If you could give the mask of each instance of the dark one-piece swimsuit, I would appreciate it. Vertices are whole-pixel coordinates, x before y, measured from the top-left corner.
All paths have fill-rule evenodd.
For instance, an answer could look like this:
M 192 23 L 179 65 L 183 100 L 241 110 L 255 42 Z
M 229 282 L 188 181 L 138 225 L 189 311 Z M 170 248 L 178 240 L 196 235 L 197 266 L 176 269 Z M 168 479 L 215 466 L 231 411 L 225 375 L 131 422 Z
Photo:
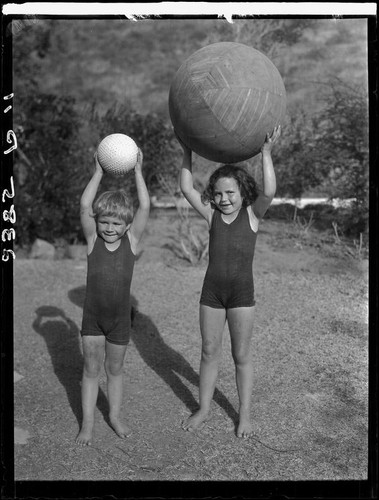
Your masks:
M 257 234 L 251 229 L 247 208 L 242 207 L 234 221 L 229 224 L 223 221 L 220 210 L 215 210 L 212 219 L 209 238 L 209 262 L 204 281 L 200 300 L 201 304 L 216 308 L 225 308 L 250 307 L 255 305 L 253 273 L 252 267 Z
M 130 296 L 130 289 L 135 260 L 135 256 L 131 250 L 129 238 L 126 233 L 121 239 L 119 247 L 113 251 L 108 250 L 103 239 L 97 236 L 92 252 L 88 256 L 87 286 L 83 312 L 82 335 L 104 335 L 109 342 L 120 345 L 125 345 L 129 342 L 131 325 Z

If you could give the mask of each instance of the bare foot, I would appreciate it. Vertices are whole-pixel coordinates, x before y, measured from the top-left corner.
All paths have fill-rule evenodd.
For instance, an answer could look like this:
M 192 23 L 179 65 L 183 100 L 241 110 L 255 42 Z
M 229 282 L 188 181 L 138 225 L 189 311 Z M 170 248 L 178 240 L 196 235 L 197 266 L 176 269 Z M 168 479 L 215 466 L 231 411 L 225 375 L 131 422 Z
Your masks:
M 240 415 L 239 423 L 237 431 L 237 437 L 246 439 L 250 437 L 253 433 L 253 428 L 251 423 L 250 418 L 249 412 L 242 412 L 241 410 Z
M 83 423 L 80 431 L 76 439 L 76 443 L 81 446 L 90 446 L 92 443 L 93 421 L 89 423 Z
M 118 436 L 123 439 L 127 437 L 131 433 L 130 429 L 117 418 L 115 417 L 109 419 L 112 427 Z
M 199 410 L 189 417 L 186 421 L 182 423 L 182 428 L 190 432 L 194 431 L 200 428 L 202 425 L 207 419 L 209 411 L 203 411 Z

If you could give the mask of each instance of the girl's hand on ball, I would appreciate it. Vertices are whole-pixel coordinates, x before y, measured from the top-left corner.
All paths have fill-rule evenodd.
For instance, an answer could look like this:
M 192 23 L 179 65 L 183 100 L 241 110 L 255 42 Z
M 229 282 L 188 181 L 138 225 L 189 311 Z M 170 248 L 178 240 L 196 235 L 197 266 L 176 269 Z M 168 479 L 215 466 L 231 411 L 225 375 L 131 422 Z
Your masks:
M 184 143 L 180 138 L 175 130 L 174 131 L 176 138 L 181 146 L 185 154 L 189 154 L 191 153 L 191 149 L 187 147 Z
M 272 142 L 275 144 L 279 138 L 281 134 L 281 125 L 277 125 L 279 126 L 275 127 L 272 133 L 271 138 Z
M 277 141 L 280 136 L 281 132 L 281 126 L 279 125 L 279 126 L 274 128 L 273 133 L 272 131 L 271 135 L 267 132 L 264 144 L 262 145 L 261 152 L 271 152 L 273 146 Z

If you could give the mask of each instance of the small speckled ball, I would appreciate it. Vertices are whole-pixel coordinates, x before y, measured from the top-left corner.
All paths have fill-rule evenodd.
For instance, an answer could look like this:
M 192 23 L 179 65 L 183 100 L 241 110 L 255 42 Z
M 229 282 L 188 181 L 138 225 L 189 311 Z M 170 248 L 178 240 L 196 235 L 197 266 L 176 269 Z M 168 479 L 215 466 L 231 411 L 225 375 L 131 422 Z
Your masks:
M 169 94 L 169 110 L 171 121 L 178 136 L 191 150 L 203 157 L 216 162 L 231 163 L 242 161 L 252 157 L 259 153 L 267 133 L 271 133 L 276 126 L 283 125 L 286 107 L 286 92 L 280 73 L 273 63 L 264 54 L 253 48 L 236 42 L 219 42 L 204 47 L 194 53 L 180 66 L 171 83 Z
M 100 143 L 97 150 L 97 157 L 100 164 L 104 171 L 115 176 L 122 176 L 134 168 L 137 162 L 138 152 L 138 147 L 132 138 L 124 134 L 118 133 L 107 135 Z

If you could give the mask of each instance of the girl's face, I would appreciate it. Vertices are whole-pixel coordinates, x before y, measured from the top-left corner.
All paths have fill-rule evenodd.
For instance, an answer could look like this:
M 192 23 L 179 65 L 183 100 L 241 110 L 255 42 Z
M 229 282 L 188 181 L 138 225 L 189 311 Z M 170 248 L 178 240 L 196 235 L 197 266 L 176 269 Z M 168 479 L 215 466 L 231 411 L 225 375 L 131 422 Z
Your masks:
M 220 211 L 226 215 L 229 215 L 233 214 L 241 209 L 243 201 L 237 181 L 233 178 L 226 177 L 222 177 L 215 182 L 213 200 L 215 204 Z
M 113 243 L 120 239 L 125 233 L 129 226 L 121 218 L 114 216 L 102 215 L 98 217 L 97 224 L 97 228 L 99 236 L 107 243 Z

